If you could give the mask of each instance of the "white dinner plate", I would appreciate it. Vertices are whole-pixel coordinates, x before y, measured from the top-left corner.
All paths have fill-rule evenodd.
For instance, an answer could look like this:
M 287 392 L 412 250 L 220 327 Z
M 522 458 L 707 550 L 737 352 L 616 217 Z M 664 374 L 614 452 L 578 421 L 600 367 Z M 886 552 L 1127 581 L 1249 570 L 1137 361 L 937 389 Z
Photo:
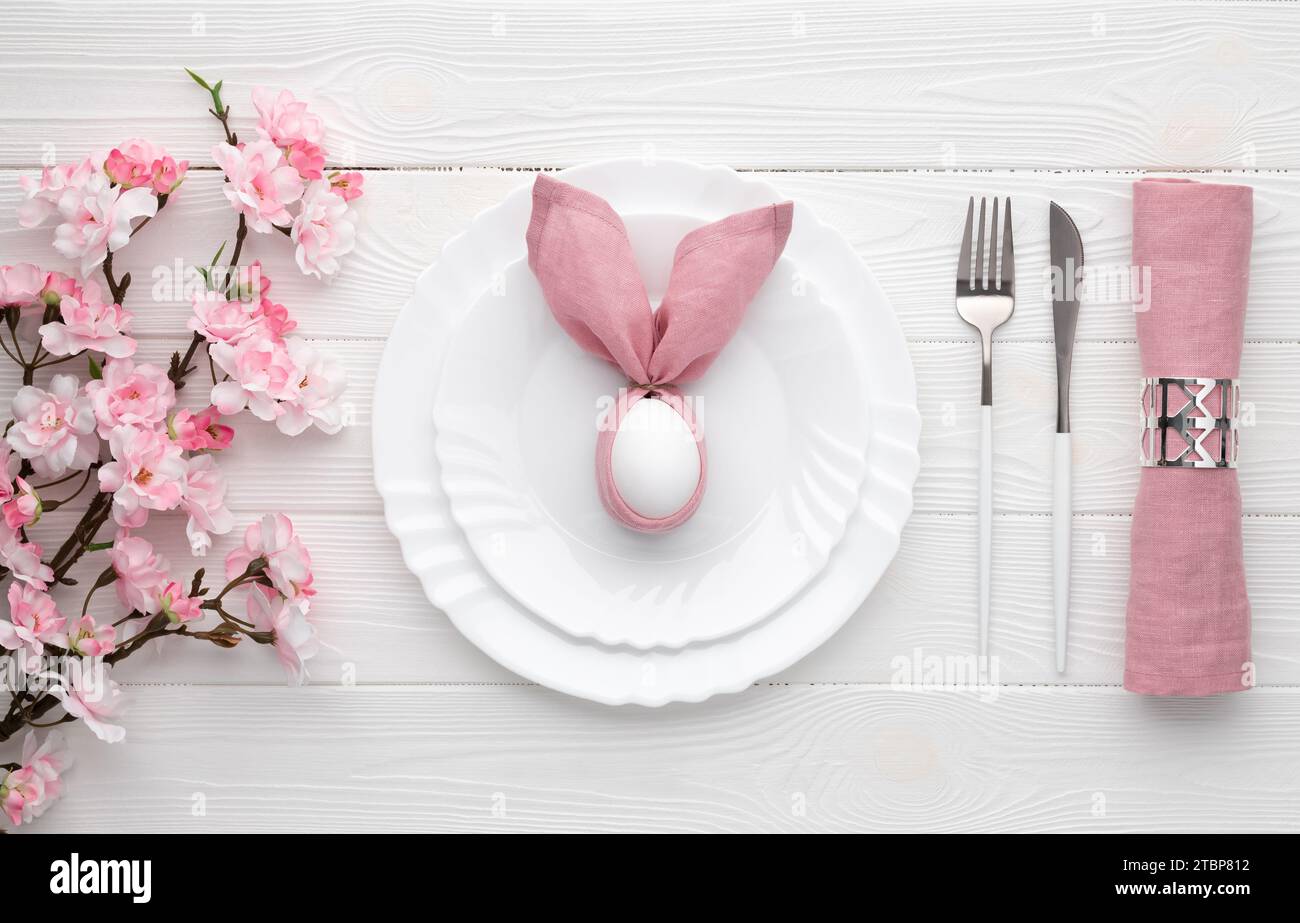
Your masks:
M 610 704 L 697 701 L 717 693 L 736 691 L 793 663 L 827 639 L 861 604 L 896 552 L 919 462 L 916 450 L 920 424 L 912 369 L 901 331 L 882 291 L 845 240 L 798 203 L 787 255 L 828 302 L 860 305 L 849 317 L 850 341 L 868 368 L 879 371 L 880 387 L 872 389 L 867 468 L 857 507 L 826 568 L 780 610 L 745 632 L 679 649 L 640 650 L 573 638 L 522 606 L 491 579 L 453 519 L 439 480 L 433 429 L 412 428 L 410 421 L 432 417 L 436 385 L 457 320 L 509 266 L 485 243 L 522 227 L 530 207 L 527 180 L 504 201 L 480 215 L 467 232 L 447 243 L 440 261 L 422 274 L 389 339 L 377 381 L 374 420 L 375 473 L 389 526 L 398 538 L 404 558 L 432 599 L 469 639 L 502 664 L 529 679 L 568 693 Z M 560 176 L 604 196 L 619 212 L 630 213 L 649 201 L 664 213 L 693 214 L 705 221 L 779 199 L 770 185 L 718 167 L 706 168 L 679 162 L 612 161 L 567 170 Z
M 596 486 L 594 456 L 598 420 L 626 381 L 614 367 L 582 352 L 554 319 L 522 253 L 470 308 L 451 335 L 435 404 L 435 450 L 453 516 L 489 575 L 518 602 L 572 636 L 645 649 L 714 640 L 751 627 L 782 606 L 823 567 L 854 509 L 865 470 L 869 427 L 867 373 L 849 342 L 843 315 L 857 306 L 830 307 L 789 260 L 781 260 L 755 298 L 735 336 L 702 379 L 683 390 L 707 439 L 709 477 L 703 503 L 692 518 L 669 533 L 638 533 L 617 523 L 603 508 Z M 623 215 L 653 305 L 662 300 L 677 240 L 704 222 L 689 215 Z M 500 243 L 516 253 L 524 246 L 522 227 L 518 239 Z

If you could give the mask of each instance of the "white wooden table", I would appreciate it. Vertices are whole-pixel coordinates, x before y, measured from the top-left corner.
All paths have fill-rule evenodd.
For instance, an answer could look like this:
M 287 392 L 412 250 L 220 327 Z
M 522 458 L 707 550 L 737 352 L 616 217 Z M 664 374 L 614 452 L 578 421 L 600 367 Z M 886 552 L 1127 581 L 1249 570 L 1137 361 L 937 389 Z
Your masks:
M 334 438 L 309 433 L 291 442 L 250 420 L 225 463 L 240 524 L 271 508 L 292 514 L 317 559 L 318 623 L 326 649 L 311 665 L 312 686 L 290 690 L 266 649 L 220 652 L 183 644 L 123 664 L 133 702 L 125 745 L 106 747 L 72 727 L 78 759 L 65 800 L 38 825 L 44 831 L 217 830 L 1072 831 L 1295 830 L 1300 824 L 1300 476 L 1300 178 L 1287 170 L 1300 166 L 1300 6 L 1288 3 L 934 2 L 743 2 L 712 6 L 689 0 L 454 3 L 228 0 L 222 3 L 6 4 L 0 53 L 0 261 L 60 265 L 43 231 L 16 229 L 17 174 L 140 134 L 207 168 L 218 129 L 182 65 L 223 80 L 237 122 L 249 126 L 251 86 L 288 86 L 326 116 L 334 163 L 366 170 L 363 238 L 335 285 L 301 277 L 279 236 L 249 241 L 306 334 L 347 362 L 354 423 Z M 659 710 L 603 708 L 524 683 L 472 647 L 425 599 L 385 528 L 370 472 L 370 391 L 385 337 L 417 274 L 474 215 L 541 169 L 618 155 L 678 157 L 759 171 L 843 230 L 881 280 L 902 320 L 916 368 L 924 426 L 915 511 L 896 562 L 861 612 L 822 648 L 781 675 L 739 695 Z M 993 650 L 1001 660 L 997 689 L 899 690 L 898 673 L 922 657 L 966 656 L 974 647 L 978 348 L 950 301 L 959 226 L 968 193 L 1013 196 L 1022 278 L 1047 262 L 1046 200 L 1062 201 L 1080 223 L 1091 263 L 1127 260 L 1131 180 L 1139 170 L 1205 171 L 1256 187 L 1256 233 L 1242 386 L 1255 411 L 1240 470 L 1260 689 L 1208 700 L 1153 701 L 1120 690 L 1131 499 L 1135 485 L 1135 329 L 1128 305 L 1084 307 L 1075 369 L 1076 516 L 1071 668 L 1064 681 L 1053 672 L 1048 515 L 1054 384 L 1049 302 L 1028 283 L 998 346 Z M 139 280 L 128 299 L 147 356 L 160 358 L 182 343 L 186 303 L 148 293 L 153 267 L 205 260 L 234 227 L 215 172 L 195 169 L 176 203 L 122 255 Z M 189 566 L 179 523 L 154 533 L 175 564 Z

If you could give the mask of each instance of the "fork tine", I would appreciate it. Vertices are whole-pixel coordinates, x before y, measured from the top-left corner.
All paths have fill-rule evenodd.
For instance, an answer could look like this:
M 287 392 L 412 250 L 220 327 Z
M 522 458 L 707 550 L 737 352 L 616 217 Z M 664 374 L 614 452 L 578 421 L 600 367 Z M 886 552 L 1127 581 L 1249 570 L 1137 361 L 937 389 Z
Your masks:
M 974 201 L 972 196 L 969 201 L 958 266 L 957 277 L 958 284 L 969 288 L 971 284 L 971 249 L 973 222 L 973 211 Z
M 1001 282 L 1002 286 L 1010 291 L 1014 289 L 1015 274 L 1012 223 L 1011 203 L 1008 197 L 1005 203 L 1005 220 L 1002 244 L 1001 273 L 1002 277 Z
M 989 257 L 988 276 L 990 288 L 996 289 L 998 285 L 998 263 L 997 258 L 999 214 L 999 197 L 994 197 L 990 224 Z
M 983 263 L 985 244 L 985 223 L 986 199 L 981 198 L 977 239 L 978 243 L 975 252 L 975 261 L 974 282 L 976 288 L 982 288 L 984 277 L 984 267 Z

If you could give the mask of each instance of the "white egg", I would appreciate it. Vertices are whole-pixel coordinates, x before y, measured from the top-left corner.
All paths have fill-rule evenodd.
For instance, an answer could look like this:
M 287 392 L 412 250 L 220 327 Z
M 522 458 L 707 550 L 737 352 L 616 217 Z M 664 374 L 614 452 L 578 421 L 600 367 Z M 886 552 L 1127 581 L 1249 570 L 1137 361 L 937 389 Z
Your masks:
M 611 453 L 611 475 L 620 495 L 628 506 L 641 516 L 651 519 L 665 518 L 681 510 L 694 494 L 700 480 L 701 466 L 699 446 L 688 425 L 678 412 L 662 400 L 643 398 L 632 405 L 621 421 L 613 442 Z

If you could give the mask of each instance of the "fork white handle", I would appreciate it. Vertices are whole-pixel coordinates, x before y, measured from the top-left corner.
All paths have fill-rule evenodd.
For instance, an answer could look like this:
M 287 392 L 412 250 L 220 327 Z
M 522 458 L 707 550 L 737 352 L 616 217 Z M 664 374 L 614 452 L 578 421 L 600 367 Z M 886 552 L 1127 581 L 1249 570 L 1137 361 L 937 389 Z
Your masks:
M 1054 449 L 1053 542 L 1053 596 L 1054 604 L 1056 665 L 1058 672 L 1065 673 L 1068 632 L 1068 616 L 1070 591 L 1072 504 L 1071 463 L 1071 433 L 1056 433 Z
M 981 407 L 981 425 L 978 508 L 979 550 L 979 606 L 978 649 L 981 671 L 986 664 L 989 651 L 989 634 L 991 578 L 992 518 L 992 407 L 984 403 Z

